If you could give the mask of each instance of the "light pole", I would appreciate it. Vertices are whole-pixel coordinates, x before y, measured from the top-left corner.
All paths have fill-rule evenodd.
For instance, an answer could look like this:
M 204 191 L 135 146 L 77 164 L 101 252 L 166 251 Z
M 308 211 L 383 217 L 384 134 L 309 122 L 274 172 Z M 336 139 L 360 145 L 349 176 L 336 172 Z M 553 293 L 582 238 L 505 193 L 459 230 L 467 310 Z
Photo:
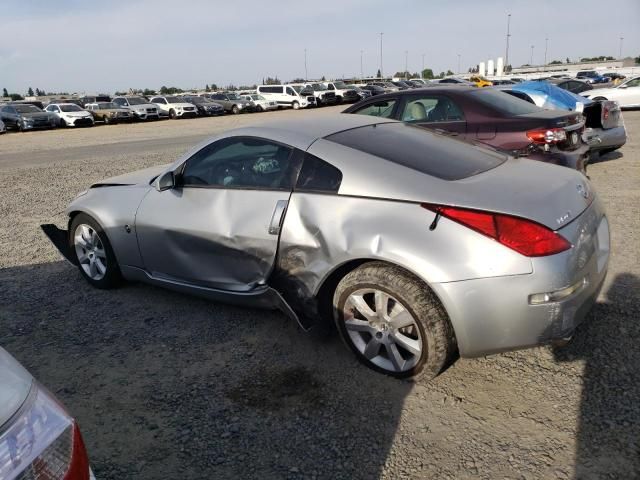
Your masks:
M 508 58 L 509 53 L 509 49 L 510 31 L 510 21 L 511 15 L 509 12 L 508 17 L 507 27 L 506 42 L 505 62 L 505 66 L 509 65 L 509 56 Z
M 531 45 L 531 54 L 530 61 L 529 65 L 532 66 L 533 64 L 533 59 L 534 45 Z
M 544 61 L 544 65 L 543 69 L 546 70 L 547 61 L 548 43 L 548 38 L 549 37 L 545 38 L 545 46 Z
M 622 49 L 624 37 L 620 37 L 619 40 L 620 40 L 619 49 L 619 59 L 622 59 Z
M 304 55 L 305 73 L 305 80 L 308 80 L 307 63 L 307 50 L 305 47 L 304 51 Z
M 360 50 L 360 60 L 361 80 L 363 77 L 363 50 Z
M 458 64 L 457 73 L 460 74 L 461 62 L 461 54 L 457 54 L 458 60 Z
M 383 36 L 384 32 L 380 32 L 380 77 L 383 78 Z
M 421 78 L 425 79 L 424 78 L 425 63 L 424 62 L 425 56 L 424 52 L 422 55 L 422 63 Z
M 405 50 L 405 79 L 408 79 L 408 50 Z

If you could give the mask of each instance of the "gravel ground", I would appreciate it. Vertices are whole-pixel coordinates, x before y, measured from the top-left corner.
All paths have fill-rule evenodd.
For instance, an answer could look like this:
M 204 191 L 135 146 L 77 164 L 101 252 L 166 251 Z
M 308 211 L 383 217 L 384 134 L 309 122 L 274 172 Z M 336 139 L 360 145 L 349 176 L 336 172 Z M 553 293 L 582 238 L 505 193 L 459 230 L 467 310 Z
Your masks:
M 63 209 L 76 193 L 101 178 L 172 160 L 200 137 L 234 126 L 278 116 L 328 114 L 332 108 L 306 112 L 277 112 L 266 114 L 9 135 L 0 136 L 0 306 L 0 342 L 61 399 L 80 421 L 95 472 L 100 479 L 242 479 L 559 478 L 640 478 L 640 272 L 640 170 L 640 112 L 624 112 L 631 139 L 623 149 L 590 166 L 589 173 L 608 210 L 612 233 L 612 254 L 609 274 L 602 294 L 586 322 L 566 348 L 546 347 L 470 360 L 460 360 L 431 383 L 400 382 L 375 373 L 360 365 L 336 338 L 318 339 L 304 333 L 280 313 L 250 310 L 212 303 L 135 283 L 113 291 L 91 290 L 74 268 L 62 261 L 37 226 L 53 221 L 64 225 Z

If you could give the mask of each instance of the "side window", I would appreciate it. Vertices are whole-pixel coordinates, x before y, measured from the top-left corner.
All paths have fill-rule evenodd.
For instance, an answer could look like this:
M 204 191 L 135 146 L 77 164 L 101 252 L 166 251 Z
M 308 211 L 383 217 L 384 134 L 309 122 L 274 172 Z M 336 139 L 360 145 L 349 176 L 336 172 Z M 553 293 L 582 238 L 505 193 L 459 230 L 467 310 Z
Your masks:
M 306 153 L 304 157 L 304 161 L 295 187 L 296 191 L 307 191 L 328 192 L 337 193 L 339 189 L 342 179 L 342 174 L 339 169 L 315 156 Z
M 185 186 L 211 186 L 231 188 L 257 188 L 291 190 L 297 169 L 291 159 L 291 148 L 263 139 L 252 137 L 233 137 L 215 142 L 205 147 L 190 158 L 187 162 L 183 171 L 181 183 Z
M 365 106 L 359 110 L 354 113 L 363 115 L 367 115 L 386 118 L 390 118 L 394 107 L 396 102 L 395 98 L 390 100 L 385 100 L 372 103 Z
M 123 106 L 124 104 L 124 99 L 120 98 L 114 98 L 113 101 L 116 104 L 120 106 Z
M 286 92 L 288 95 L 295 96 L 295 93 L 293 89 L 289 87 L 287 87 Z
M 334 85 L 330 83 L 327 88 L 329 89 L 327 90 L 335 90 L 335 89 Z
M 461 110 L 453 101 L 446 97 L 440 96 L 425 96 L 423 97 L 410 97 L 405 105 L 401 120 L 409 122 L 431 122 L 460 121 L 464 120 L 464 116 Z

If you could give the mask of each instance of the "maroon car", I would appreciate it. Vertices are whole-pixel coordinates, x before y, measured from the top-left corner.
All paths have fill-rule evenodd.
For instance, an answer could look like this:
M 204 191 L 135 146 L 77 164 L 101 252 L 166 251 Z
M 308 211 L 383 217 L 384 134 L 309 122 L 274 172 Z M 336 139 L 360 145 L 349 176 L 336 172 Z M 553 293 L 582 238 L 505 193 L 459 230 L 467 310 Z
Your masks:
M 445 131 L 454 136 L 475 142 L 480 142 L 515 155 L 570 167 L 584 172 L 589 156 L 589 146 L 583 142 L 584 117 L 576 112 L 543 109 L 497 90 L 455 86 L 447 86 L 401 91 L 377 96 L 356 103 L 343 112 L 385 117 L 400 120 L 426 128 Z

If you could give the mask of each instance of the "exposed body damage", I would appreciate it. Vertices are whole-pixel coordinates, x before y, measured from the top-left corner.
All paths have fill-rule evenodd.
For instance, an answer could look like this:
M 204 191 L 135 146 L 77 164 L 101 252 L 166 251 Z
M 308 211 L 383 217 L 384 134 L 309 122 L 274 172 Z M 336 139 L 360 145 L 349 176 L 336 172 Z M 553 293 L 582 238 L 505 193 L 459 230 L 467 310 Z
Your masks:
M 330 314 L 335 284 L 356 267 L 370 261 L 382 261 L 413 276 L 438 297 L 450 321 L 462 356 L 473 356 L 540 343 L 558 335 L 567 336 L 583 318 L 604 279 L 608 258 L 608 226 L 601 207 L 581 173 L 523 159 L 514 159 L 400 123 L 356 115 L 343 115 L 310 123 L 283 123 L 280 127 L 250 128 L 238 130 L 200 144 L 173 164 L 106 180 L 78 197 L 69 207 L 70 223 L 79 211 L 96 219 L 110 241 L 121 272 L 126 279 L 142 281 L 217 300 L 265 308 L 279 308 L 307 330 L 323 315 Z M 266 138 L 291 149 L 287 174 L 292 176 L 291 188 L 274 188 L 275 182 L 264 188 L 227 188 L 226 184 L 214 186 L 180 186 L 185 164 L 206 146 L 234 137 L 245 138 Z M 538 258 L 526 256 L 455 221 L 435 214 L 429 206 L 435 204 L 492 212 L 535 221 L 539 225 L 562 234 L 573 247 L 555 255 Z M 332 133 L 374 127 L 377 138 L 396 135 L 391 128 L 409 128 L 428 137 L 430 149 L 424 155 L 447 158 L 468 158 L 474 169 L 453 179 L 444 179 L 331 140 Z M 312 182 L 301 182 L 305 164 L 319 160 L 340 173 L 340 181 L 321 191 L 313 191 Z M 527 295 L 564 288 L 579 281 L 584 282 L 565 303 L 531 306 Z M 67 241 L 60 250 L 73 263 L 72 234 L 45 225 L 45 232 L 57 246 Z M 235 173 L 226 171 L 223 176 L 233 181 Z M 478 154 L 484 163 L 472 163 Z

